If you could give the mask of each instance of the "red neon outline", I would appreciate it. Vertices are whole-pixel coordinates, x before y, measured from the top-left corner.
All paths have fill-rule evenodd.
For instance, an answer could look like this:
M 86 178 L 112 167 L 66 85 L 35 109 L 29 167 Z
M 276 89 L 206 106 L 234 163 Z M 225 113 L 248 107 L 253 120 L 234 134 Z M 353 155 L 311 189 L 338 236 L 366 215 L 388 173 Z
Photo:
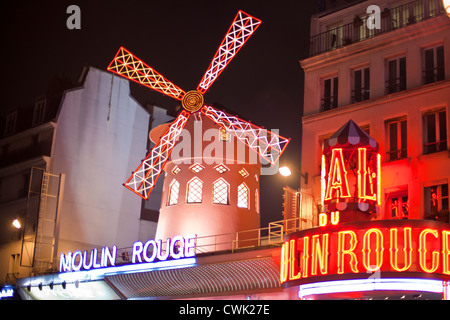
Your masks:
M 419 264 L 422 270 L 427 273 L 432 273 L 436 271 L 439 265 L 439 252 L 434 250 L 433 252 L 432 250 L 432 267 L 430 268 L 426 267 L 427 257 L 426 238 L 428 234 L 432 234 L 437 240 L 439 236 L 438 230 L 432 229 L 427 228 L 427 229 L 422 230 L 419 236 Z
M 411 267 L 412 261 L 412 229 L 409 227 L 404 227 L 404 236 L 403 255 L 405 263 L 401 269 L 398 265 L 398 238 L 397 234 L 398 232 L 398 228 L 390 228 L 390 264 L 393 269 L 399 272 L 407 271 Z
M 443 264 L 442 269 L 442 273 L 449 275 L 450 275 L 450 264 L 449 260 L 450 254 L 450 231 L 443 230 L 442 233 L 442 258 Z
M 371 228 L 365 232 L 363 239 L 363 251 L 362 249 L 363 257 L 363 264 L 367 271 L 373 272 L 380 269 L 383 264 L 383 253 L 384 249 L 383 240 L 383 233 L 379 229 L 375 228 Z M 376 256 L 376 263 L 375 268 L 372 268 L 372 264 L 370 264 L 371 256 L 371 239 L 370 237 L 373 232 L 377 235 L 376 240 L 376 250 L 375 248 Z
M 358 169 L 357 173 L 358 191 L 358 195 L 359 201 L 366 200 L 377 201 L 377 193 L 373 191 L 373 178 L 369 177 L 370 184 L 371 186 L 371 190 L 373 194 L 371 196 L 367 195 L 367 174 L 368 176 L 367 167 L 367 148 L 358 148 Z M 378 175 L 377 180 L 378 182 Z
M 241 10 L 239 10 L 235 18 L 229 28 L 217 50 L 210 64 L 197 87 L 197 91 L 203 94 L 210 88 L 213 83 L 219 76 L 229 63 L 234 58 L 250 37 L 256 30 L 262 22 L 262 21 L 248 14 Z M 250 23 L 253 30 L 248 34 L 243 36 L 244 40 L 239 44 L 237 43 L 242 33 L 242 28 L 237 34 L 233 35 L 233 28 L 238 27 L 238 23 L 243 22 L 241 21 L 246 20 L 243 27 L 245 27 Z M 233 54 L 229 58 L 227 52 L 235 50 Z M 227 40 L 230 36 L 234 38 L 231 42 Z M 220 60 L 216 62 L 216 58 L 220 58 Z M 222 50 L 226 52 L 221 54 Z M 245 15 L 245 17 L 241 16 Z
M 345 270 L 344 264 L 345 260 L 345 255 L 350 255 L 350 267 L 353 273 L 359 273 L 357 266 L 358 262 L 357 256 L 354 252 L 356 248 L 358 242 L 356 232 L 349 230 L 345 231 L 340 231 L 338 234 L 338 248 L 337 255 L 338 253 L 337 266 L 337 274 L 343 274 Z M 345 249 L 345 236 L 350 234 L 350 248 Z
M 311 244 L 312 249 L 311 256 L 312 258 L 311 275 L 317 275 L 317 262 L 319 262 L 320 268 L 320 274 L 324 275 L 328 274 L 328 268 L 329 246 L 329 235 L 330 234 L 326 233 L 322 235 L 322 245 L 319 244 L 320 240 L 318 239 L 320 235 L 313 235 L 312 238 L 312 246 Z
M 107 70 L 128 79 L 178 100 L 182 100 L 183 97 L 186 92 L 174 84 L 133 54 L 128 50 L 123 47 L 120 47 L 115 57 L 107 68 Z M 141 68 L 133 68 L 130 64 L 139 65 Z M 130 72 L 140 74 L 134 77 L 129 74 Z M 122 57 L 129 56 L 128 60 L 121 60 Z M 147 79 L 148 83 L 141 80 L 143 78 Z
M 333 199 L 332 194 L 333 194 L 332 190 L 336 189 L 337 194 L 334 199 L 345 198 L 351 197 L 349 190 L 347 175 L 348 174 L 345 168 L 345 164 L 343 154 L 343 148 L 336 148 L 332 149 L 332 153 L 328 175 L 327 188 L 326 186 L 325 199 L 323 200 L 329 200 Z M 336 170 L 336 165 L 338 166 Z M 339 177 L 336 175 L 339 174 Z

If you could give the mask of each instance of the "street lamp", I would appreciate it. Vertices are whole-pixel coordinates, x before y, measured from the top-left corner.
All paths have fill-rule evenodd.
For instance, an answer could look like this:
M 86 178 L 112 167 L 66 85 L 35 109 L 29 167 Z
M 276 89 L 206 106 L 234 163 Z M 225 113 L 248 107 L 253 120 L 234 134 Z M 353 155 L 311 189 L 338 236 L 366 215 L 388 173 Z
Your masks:
M 283 166 L 279 168 L 279 173 L 284 176 L 286 177 L 291 175 L 292 173 L 288 166 Z
M 292 173 L 290 168 L 286 166 L 283 166 L 279 168 L 279 173 L 284 176 L 286 177 L 291 175 Z M 295 167 L 292 168 L 296 170 L 300 176 L 301 177 L 305 178 L 304 179 L 305 184 L 309 183 L 308 182 L 308 173 L 303 173 Z
M 22 226 L 19 220 L 16 218 L 12 223 L 12 224 L 15 228 L 20 229 L 22 228 Z
M 448 16 L 450 17 L 450 0 L 443 0 L 442 3 L 443 1 L 443 5 L 447 15 Z

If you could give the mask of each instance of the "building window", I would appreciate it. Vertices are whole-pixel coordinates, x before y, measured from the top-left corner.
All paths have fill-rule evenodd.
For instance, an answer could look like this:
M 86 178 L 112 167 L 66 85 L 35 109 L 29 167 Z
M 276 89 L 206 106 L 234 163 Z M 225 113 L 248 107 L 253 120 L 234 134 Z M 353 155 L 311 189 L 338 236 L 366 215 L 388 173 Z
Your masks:
M 353 80 L 352 99 L 352 103 L 354 103 L 370 99 L 370 71 L 369 67 L 365 67 L 357 70 L 353 70 L 352 75 L 353 73 L 352 82 Z
M 387 214 L 393 219 L 408 219 L 409 217 L 408 191 L 406 190 L 404 191 L 396 192 L 388 195 L 386 203 L 387 209 Z
M 221 127 L 219 130 L 219 141 L 224 141 L 228 142 L 231 141 L 229 132 L 224 128 Z
M 175 175 L 176 175 L 182 170 L 177 166 L 175 166 L 172 170 L 172 174 Z
M 404 118 L 400 119 L 390 120 L 386 122 L 386 158 L 386 162 L 407 158 L 407 120 Z
M 17 111 L 15 111 L 8 114 L 7 113 L 6 119 L 4 135 L 7 136 L 11 135 L 15 133 L 17 118 Z
M 430 112 L 423 115 L 423 130 L 424 150 L 424 154 L 428 154 L 445 150 L 447 149 L 447 133 L 446 114 L 446 110 L 440 110 L 436 111 Z
M 428 48 L 423 50 L 423 83 L 426 84 L 432 83 L 438 81 L 445 80 L 444 53 L 444 46 L 440 45 L 432 48 Z
M 176 205 L 178 201 L 179 191 L 179 189 L 180 185 L 178 181 L 174 179 L 169 186 L 169 190 L 168 205 Z
M 230 188 L 229 184 L 223 179 L 221 178 L 219 179 L 213 183 L 213 203 L 216 204 L 223 204 L 228 205 L 229 203 L 229 192 Z
M 323 89 L 322 94 L 321 105 L 322 103 L 322 111 L 325 111 L 337 108 L 338 104 L 338 78 L 336 75 L 335 77 L 329 78 L 323 80 L 322 89 Z
M 245 178 L 249 176 L 249 174 L 245 168 L 243 168 L 237 172 L 241 175 L 241 176 Z
M 431 218 L 433 219 L 441 213 L 445 215 L 446 214 L 448 220 L 449 200 L 448 187 L 448 183 L 443 184 L 433 185 L 425 188 L 425 218 Z
M 202 201 L 202 197 L 203 181 L 196 177 L 195 177 L 187 183 L 187 203 L 201 203 Z
M 197 163 L 193 165 L 189 168 L 192 172 L 197 173 L 203 170 L 204 168 L 205 167 L 201 165 Z
M 44 122 L 45 111 L 46 101 L 45 99 L 41 99 L 41 100 L 36 101 L 34 108 L 33 114 L 33 118 L 32 123 L 33 126 L 41 124 L 43 122 Z
M 398 92 L 406 89 L 406 57 L 402 56 L 404 57 L 400 57 L 393 59 L 387 60 L 387 71 L 386 90 L 387 94 Z
M 245 183 L 242 183 L 242 184 L 238 186 L 238 202 L 237 206 L 241 208 L 245 208 L 249 209 L 249 189 Z
M 221 174 L 226 172 L 230 170 L 229 168 L 222 164 L 220 164 L 214 167 L 214 168 L 217 172 L 221 173 Z

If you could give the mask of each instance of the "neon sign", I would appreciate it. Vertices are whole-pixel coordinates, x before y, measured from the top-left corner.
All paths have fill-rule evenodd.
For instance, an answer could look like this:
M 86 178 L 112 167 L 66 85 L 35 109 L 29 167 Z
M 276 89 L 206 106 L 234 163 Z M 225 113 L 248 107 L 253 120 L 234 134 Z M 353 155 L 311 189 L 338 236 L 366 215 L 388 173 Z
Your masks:
M 383 220 L 340 224 L 339 227 L 333 226 L 305 230 L 288 235 L 286 240 L 281 249 L 280 279 L 281 283 L 292 281 L 301 282 L 309 281 L 318 276 L 359 274 L 367 279 L 367 273 L 378 271 L 397 274 L 404 273 L 440 274 L 450 277 L 450 227 L 445 223 L 417 220 Z
M 196 235 L 188 235 L 186 236 L 176 236 L 171 239 L 167 239 L 165 243 L 160 240 L 149 240 L 144 243 L 138 241 L 133 244 L 131 264 L 148 263 L 154 263 L 174 259 L 190 258 L 195 256 L 195 245 Z M 74 272 L 82 270 L 86 270 L 113 267 L 116 265 L 117 251 L 117 247 L 113 246 L 112 248 L 104 247 L 99 251 L 98 249 L 92 249 L 89 254 L 87 251 L 82 252 L 79 250 L 65 254 L 61 254 L 60 259 L 60 264 L 59 268 L 60 272 Z

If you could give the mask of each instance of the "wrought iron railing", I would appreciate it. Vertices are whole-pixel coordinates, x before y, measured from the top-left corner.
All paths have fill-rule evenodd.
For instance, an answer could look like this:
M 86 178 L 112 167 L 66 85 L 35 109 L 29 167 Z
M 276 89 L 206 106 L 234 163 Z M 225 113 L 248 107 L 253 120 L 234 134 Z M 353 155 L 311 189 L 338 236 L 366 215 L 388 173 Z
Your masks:
M 310 56 L 312 56 L 333 50 L 358 42 L 395 30 L 402 28 L 415 23 L 435 17 L 446 13 L 441 0 L 417 0 L 391 9 L 386 8 L 380 15 L 380 28 L 368 28 L 367 23 L 368 17 L 357 18 L 351 23 L 345 24 L 310 37 Z

